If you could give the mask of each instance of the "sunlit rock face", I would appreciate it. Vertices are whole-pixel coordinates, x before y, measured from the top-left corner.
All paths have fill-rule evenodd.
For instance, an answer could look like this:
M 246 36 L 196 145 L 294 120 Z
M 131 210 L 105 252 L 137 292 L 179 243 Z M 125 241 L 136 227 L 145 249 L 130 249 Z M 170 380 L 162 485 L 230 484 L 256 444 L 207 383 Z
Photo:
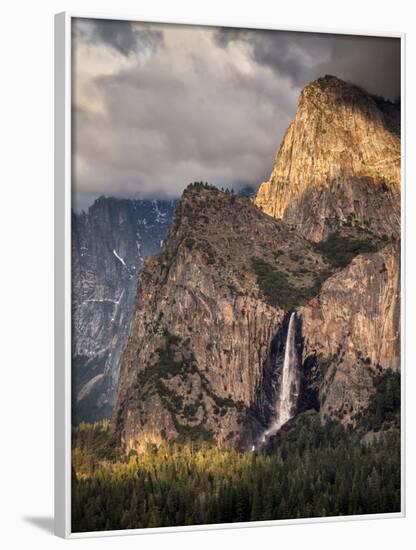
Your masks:
M 398 245 L 390 244 L 375 253 L 358 255 L 348 267 L 336 273 L 324 282 L 320 294 L 307 305 L 299 309 L 298 314 L 302 319 L 303 345 L 303 360 L 307 361 L 316 358 L 322 372 L 322 380 L 319 391 L 321 417 L 323 421 L 329 418 L 334 418 L 346 424 L 355 424 L 354 416 L 367 404 L 373 387 L 372 378 L 387 369 L 398 371 L 400 367 L 400 258 Z
M 101 197 L 89 209 L 87 213 L 72 214 L 72 362 L 73 420 L 77 422 L 83 420 L 95 420 L 111 416 L 118 379 L 120 357 L 126 343 L 135 304 L 138 276 L 144 257 L 159 252 L 169 229 L 176 201 L 129 200 Z
M 161 437 L 176 439 L 192 434 L 206 436 L 222 446 L 238 445 L 249 409 L 255 398 L 271 343 L 283 319 L 285 306 L 279 303 L 279 294 L 275 303 L 268 301 L 259 287 L 253 264 L 254 258 L 285 274 L 295 300 L 303 288 L 313 286 L 316 274 L 325 273 L 329 266 L 306 240 L 281 222 L 266 215 L 253 205 L 250 199 L 195 185 L 186 190 L 177 209 L 169 238 L 162 253 L 145 261 L 139 280 L 140 291 L 127 348 L 123 358 L 114 423 L 126 450 L 153 439 L 156 443 Z M 302 265 L 309 271 L 302 274 Z
M 400 370 L 400 136 L 398 108 L 332 76 L 308 84 L 301 95 L 297 114 L 282 143 L 271 178 L 260 186 L 254 201 L 201 184 L 193 184 L 186 189 L 175 214 L 170 234 L 161 253 L 145 261 L 139 279 L 139 293 L 126 349 L 123 355 L 112 429 L 126 452 L 160 441 L 205 438 L 223 447 L 256 448 L 263 435 L 274 437 L 274 427 L 281 431 L 298 413 L 312 408 L 320 411 L 322 422 L 335 419 L 354 428 L 357 414 L 367 405 L 377 373 Z M 280 424 L 282 399 L 284 398 L 284 424 Z
M 341 232 L 347 234 L 355 230 L 364 230 L 377 236 L 400 237 L 400 140 L 399 133 L 400 107 L 370 96 L 359 88 L 332 76 L 326 76 L 308 84 L 301 93 L 295 119 L 289 127 L 278 152 L 270 179 L 260 185 L 255 198 L 255 204 L 265 212 L 296 227 L 308 238 L 314 241 L 324 240 L 331 232 Z

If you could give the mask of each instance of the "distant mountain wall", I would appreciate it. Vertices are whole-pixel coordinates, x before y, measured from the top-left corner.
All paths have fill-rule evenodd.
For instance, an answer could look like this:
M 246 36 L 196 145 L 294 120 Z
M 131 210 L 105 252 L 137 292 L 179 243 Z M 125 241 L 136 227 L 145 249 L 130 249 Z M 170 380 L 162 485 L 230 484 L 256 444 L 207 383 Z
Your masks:
M 73 421 L 95 420 L 111 416 L 118 379 L 120 356 L 125 346 L 135 305 L 138 275 L 145 257 L 160 252 L 168 232 L 177 201 L 134 200 L 99 197 L 86 213 L 72 214 L 72 389 Z

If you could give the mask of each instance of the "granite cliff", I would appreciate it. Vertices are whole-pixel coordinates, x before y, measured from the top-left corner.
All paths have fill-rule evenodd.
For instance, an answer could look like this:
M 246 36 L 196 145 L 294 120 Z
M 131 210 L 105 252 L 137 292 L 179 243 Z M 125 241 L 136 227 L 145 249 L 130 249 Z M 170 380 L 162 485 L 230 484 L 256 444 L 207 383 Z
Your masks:
M 322 422 L 333 418 L 353 429 L 374 390 L 374 379 L 379 373 L 400 370 L 400 146 L 397 107 L 370 96 L 362 90 L 330 76 L 308 84 L 301 94 L 296 118 L 286 133 L 270 181 L 260 185 L 254 202 L 204 184 L 191 184 L 183 194 L 162 253 L 145 260 L 139 279 L 140 289 L 127 346 L 123 356 L 112 428 L 126 452 L 166 439 L 206 438 L 222 446 L 257 447 L 275 420 L 288 340 L 289 319 L 293 319 L 291 355 L 299 371 L 299 391 L 292 392 L 294 414 L 310 409 L 319 410 Z
M 330 418 L 341 421 L 345 425 L 355 425 L 357 416 L 366 406 L 373 389 L 373 378 L 386 370 L 396 372 L 400 370 L 400 252 L 398 244 L 389 244 L 377 252 L 357 255 L 346 268 L 338 271 L 324 282 L 319 295 L 297 311 L 302 323 L 302 359 L 305 371 L 314 366 L 319 370 L 319 405 L 322 422 Z
M 301 93 L 295 119 L 288 128 L 277 154 L 274 167 L 269 180 L 260 185 L 255 198 L 255 204 L 265 212 L 294 226 L 306 237 L 316 242 L 326 239 L 331 233 L 338 232 L 347 235 L 358 231 L 373 238 L 400 237 L 400 110 L 399 106 L 371 96 L 361 89 L 332 76 L 326 76 L 308 84 Z
M 187 188 L 176 211 L 170 234 L 162 253 L 145 261 L 139 279 L 140 291 L 127 347 L 123 357 L 115 416 L 115 426 L 127 451 L 148 441 L 158 441 L 163 437 L 173 439 L 195 435 L 213 438 L 221 445 L 238 444 L 251 406 L 261 383 L 263 363 L 269 352 L 270 345 L 283 320 L 287 309 L 305 303 L 318 292 L 322 282 L 328 275 L 329 264 L 306 239 L 292 231 L 287 225 L 264 214 L 247 198 L 221 192 L 213 187 L 196 184 Z
M 171 222 L 176 201 L 130 200 L 101 197 L 85 212 L 72 214 L 72 333 L 73 421 L 94 420 L 111 416 L 117 386 L 120 357 L 126 343 L 135 304 L 138 276 L 144 257 L 159 252 Z

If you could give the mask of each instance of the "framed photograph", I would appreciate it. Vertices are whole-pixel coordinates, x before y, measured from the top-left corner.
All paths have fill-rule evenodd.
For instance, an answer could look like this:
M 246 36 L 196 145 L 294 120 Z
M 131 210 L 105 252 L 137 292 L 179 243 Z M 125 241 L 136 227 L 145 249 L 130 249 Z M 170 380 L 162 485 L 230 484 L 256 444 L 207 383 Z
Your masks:
M 240 28 L 222 24 L 188 24 L 62 14 L 56 15 L 56 230 L 56 408 L 56 534 L 75 537 L 371 518 L 404 516 L 403 389 L 404 357 L 401 333 L 404 294 L 401 259 L 403 237 L 402 106 L 404 35 L 316 29 L 274 29 Z

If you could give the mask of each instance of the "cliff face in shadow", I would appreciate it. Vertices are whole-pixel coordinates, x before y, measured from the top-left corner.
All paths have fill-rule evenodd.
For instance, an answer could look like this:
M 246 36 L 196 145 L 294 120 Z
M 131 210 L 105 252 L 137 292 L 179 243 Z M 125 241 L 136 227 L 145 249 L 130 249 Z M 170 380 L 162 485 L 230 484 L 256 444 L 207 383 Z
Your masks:
M 135 305 L 138 275 L 145 257 L 159 252 L 170 226 L 176 201 L 131 200 L 99 197 L 86 213 L 72 214 L 72 361 L 73 421 L 95 420 L 111 416 L 117 387 L 120 357 L 126 344 Z

